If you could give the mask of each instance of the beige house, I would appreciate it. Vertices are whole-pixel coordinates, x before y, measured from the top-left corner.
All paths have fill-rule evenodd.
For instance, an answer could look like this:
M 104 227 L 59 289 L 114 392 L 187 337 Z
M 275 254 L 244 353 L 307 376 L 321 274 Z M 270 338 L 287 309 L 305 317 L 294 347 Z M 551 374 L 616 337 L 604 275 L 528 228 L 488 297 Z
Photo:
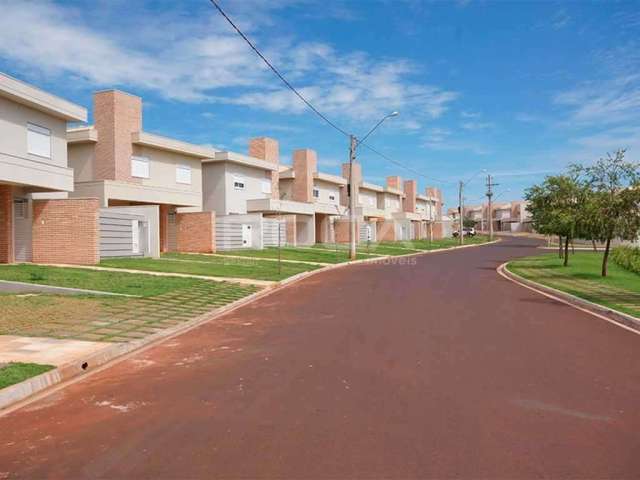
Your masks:
M 73 168 L 75 187 L 72 196 L 97 198 L 102 208 L 118 209 L 120 213 L 128 212 L 143 215 L 149 222 L 147 241 L 161 252 L 180 250 L 180 218 L 183 222 L 182 239 L 188 241 L 188 216 L 178 217 L 178 213 L 195 212 L 201 211 L 203 205 L 202 182 L 202 160 L 214 156 L 215 152 L 208 148 L 145 132 L 142 125 L 142 101 L 139 97 L 115 90 L 99 91 L 94 96 L 94 125 L 67 130 L 69 166 Z M 209 239 L 202 239 L 205 244 L 200 250 L 209 251 Z
M 247 155 L 225 151 L 216 151 L 212 158 L 203 160 L 203 209 L 214 210 L 217 215 L 217 248 L 222 249 L 245 248 L 261 248 L 280 244 L 299 245 L 313 244 L 315 239 L 313 205 L 304 199 L 297 188 L 292 188 L 293 176 L 287 176 L 288 168 L 280 165 L 279 145 L 276 140 L 266 137 L 250 139 Z
M 5 263 L 29 261 L 44 262 L 93 263 L 97 262 L 95 223 L 97 208 L 95 201 L 83 199 L 75 201 L 66 200 L 67 194 L 73 190 L 73 170 L 68 166 L 66 137 L 67 121 L 87 121 L 86 109 L 4 74 L 0 73 L 0 262 Z

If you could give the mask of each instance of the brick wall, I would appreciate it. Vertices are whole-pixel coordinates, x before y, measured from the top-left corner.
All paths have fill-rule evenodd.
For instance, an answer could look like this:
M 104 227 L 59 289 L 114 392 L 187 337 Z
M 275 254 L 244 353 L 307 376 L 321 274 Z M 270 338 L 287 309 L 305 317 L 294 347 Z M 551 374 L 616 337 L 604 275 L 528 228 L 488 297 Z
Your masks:
M 79 198 L 78 199 L 34 200 L 33 205 L 32 259 L 34 263 L 95 264 L 99 263 L 99 200 L 95 198 Z
M 362 182 L 362 169 L 360 163 L 354 162 L 352 166 L 352 177 L 353 183 L 352 187 L 355 200 L 356 206 L 358 205 L 358 199 L 359 187 Z M 349 203 L 348 198 L 348 186 L 344 186 L 346 187 L 340 189 L 340 204 L 347 207 Z M 350 168 L 349 163 L 343 163 L 342 166 L 342 176 L 345 180 L 349 181 L 349 170 Z
M 403 203 L 403 211 L 408 212 L 415 213 L 416 209 L 416 204 L 417 184 L 415 180 L 405 180 L 403 186 L 404 184 L 404 189 L 405 197 Z
M 402 181 L 401 177 L 397 176 L 388 176 L 386 179 L 386 183 L 387 187 L 396 189 L 397 190 L 402 190 Z
M 267 137 L 260 137 L 249 140 L 249 156 L 267 161 L 267 162 L 274 163 L 278 168 L 279 164 L 279 144 L 277 140 Z M 273 199 L 280 199 L 279 188 L 279 170 L 277 169 L 271 172 L 271 190 Z
M 177 252 L 211 253 L 215 253 L 215 213 L 210 211 L 208 212 L 200 212 L 180 213 L 176 214 L 176 220 Z
M 293 151 L 293 170 L 295 175 L 293 180 L 292 195 L 294 201 L 305 202 L 309 203 L 314 201 L 313 194 L 314 178 L 314 174 L 317 170 L 317 155 L 315 151 L 310 149 L 302 149 Z
M 132 181 L 138 183 L 142 180 L 131 177 L 132 133 L 142 130 L 142 100 L 138 97 L 122 92 L 114 90 L 98 92 L 94 95 L 94 119 L 95 127 L 98 133 L 98 141 L 95 148 L 95 179 Z
M 12 187 L 8 185 L 0 185 L 0 263 L 11 263 L 14 261 L 13 246 L 13 216 L 12 193 Z
M 387 220 L 377 222 L 377 234 L 376 238 L 378 242 L 387 241 L 396 241 L 395 229 L 395 225 L 393 221 Z
M 442 223 L 443 222 L 437 222 L 432 225 L 433 230 L 433 238 L 434 240 L 438 240 L 444 238 L 444 227 Z
M 159 226 L 160 248 L 160 252 L 163 253 L 168 252 L 169 248 L 168 241 L 169 217 L 169 205 L 162 205 L 162 203 L 159 207 Z

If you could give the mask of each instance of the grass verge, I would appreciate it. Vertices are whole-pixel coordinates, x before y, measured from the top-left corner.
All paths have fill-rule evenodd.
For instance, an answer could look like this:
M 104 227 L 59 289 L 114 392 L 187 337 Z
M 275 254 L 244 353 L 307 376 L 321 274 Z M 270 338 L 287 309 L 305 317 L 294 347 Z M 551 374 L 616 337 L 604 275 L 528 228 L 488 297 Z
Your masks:
M 23 265 L 0 265 L 0 280 L 4 280 L 63 287 L 84 289 L 141 296 L 154 296 L 178 289 L 190 288 L 199 281 L 186 278 L 153 276 L 141 274 L 134 274 L 123 272 L 98 271 L 86 269 L 80 269 L 22 264 Z
M 55 368 L 54 366 L 29 363 L 14 363 L 12 362 L 0 367 L 0 389 L 19 383 L 27 379 L 46 372 Z
M 562 267 L 562 261 L 556 253 L 520 259 L 509 262 L 507 266 L 508 270 L 525 278 L 565 292 L 612 309 L 618 310 L 634 316 L 640 316 L 640 275 L 630 272 L 610 261 L 609 266 L 609 274 L 606 278 L 600 276 L 602 253 L 590 252 L 577 252 L 570 256 L 569 267 Z
M 343 248 L 333 249 L 329 246 L 325 251 L 319 249 L 286 247 L 282 247 L 280 253 L 283 260 L 299 261 L 314 262 L 330 264 L 342 263 L 349 260 L 348 255 L 348 251 Z M 245 249 L 224 251 L 216 252 L 221 255 L 233 255 L 247 257 L 267 259 L 277 259 L 279 254 L 277 248 L 273 247 L 269 247 L 261 250 L 255 249 Z M 371 256 L 358 252 L 358 259 L 370 258 Z
M 280 274 L 277 262 L 248 259 L 239 259 L 205 255 L 170 253 L 163 255 L 162 259 L 140 258 L 115 258 L 102 261 L 101 266 L 159 272 L 188 274 L 205 276 L 277 281 L 302 272 L 313 270 L 320 267 L 314 265 L 298 263 L 282 263 Z

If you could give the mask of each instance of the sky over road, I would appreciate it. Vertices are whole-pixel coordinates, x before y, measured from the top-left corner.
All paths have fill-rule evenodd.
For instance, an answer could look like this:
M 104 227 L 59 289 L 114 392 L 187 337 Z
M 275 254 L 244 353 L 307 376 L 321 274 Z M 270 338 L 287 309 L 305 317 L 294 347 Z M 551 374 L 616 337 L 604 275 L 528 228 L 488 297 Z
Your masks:
M 344 129 L 362 135 L 383 115 L 397 109 L 402 115 L 387 122 L 369 141 L 373 147 L 425 176 L 418 178 L 421 191 L 428 184 L 443 188 L 448 206 L 456 204 L 456 183 L 484 168 L 495 175 L 503 199 L 520 198 L 523 188 L 574 161 L 590 162 L 617 148 L 628 147 L 629 159 L 640 160 L 640 2 L 509 2 L 469 1 L 445 2 L 386 0 L 349 1 L 307 0 L 220 0 L 221 4 L 258 47 L 315 106 Z M 348 140 L 314 116 L 272 73 L 224 21 L 207 0 L 171 1 L 48 1 L 0 0 L 0 70 L 88 107 L 94 90 L 116 87 L 144 97 L 144 126 L 147 131 L 245 153 L 248 138 L 265 134 L 279 139 L 285 164 L 294 148 L 315 148 L 322 171 L 335 174 L 347 156 Z M 385 176 L 398 174 L 409 179 L 417 176 L 364 149 L 360 153 L 367 181 L 383 184 Z M 478 176 L 467 188 L 467 204 L 480 202 L 485 187 Z

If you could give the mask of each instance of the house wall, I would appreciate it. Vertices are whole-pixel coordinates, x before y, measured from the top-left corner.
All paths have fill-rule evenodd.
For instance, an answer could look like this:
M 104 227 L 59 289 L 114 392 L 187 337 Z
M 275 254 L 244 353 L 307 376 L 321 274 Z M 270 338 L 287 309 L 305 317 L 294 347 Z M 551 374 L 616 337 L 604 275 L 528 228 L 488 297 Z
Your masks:
M 160 258 L 160 232 L 159 228 L 160 216 L 160 209 L 159 205 L 136 205 L 134 206 L 125 206 L 109 207 L 109 210 L 114 212 L 132 214 L 142 216 L 147 223 L 148 229 L 148 234 L 147 245 L 148 255 L 154 258 Z
M 340 193 L 341 189 L 338 185 L 320 180 L 316 179 L 314 182 L 314 188 L 318 190 L 319 196 L 316 198 L 314 198 L 315 203 L 327 205 L 333 205 L 337 206 L 340 205 Z M 333 199 L 329 198 L 333 196 Z
M 271 172 L 256 168 L 228 162 L 219 163 L 210 163 L 203 164 L 204 172 L 204 196 L 203 211 L 214 210 L 218 215 L 247 214 L 247 200 L 256 199 L 272 198 L 272 194 L 262 192 L 263 182 L 271 180 Z M 246 187 L 241 190 L 234 187 L 234 177 L 242 179 Z
M 260 137 L 258 138 L 254 138 L 249 141 L 249 148 L 248 150 L 249 156 L 267 161 L 276 165 L 277 167 L 279 165 L 279 143 L 274 139 L 267 137 Z M 273 171 L 264 172 L 268 178 L 271 178 L 272 186 L 271 198 L 276 199 L 280 199 L 279 188 L 279 170 L 277 168 Z
M 377 198 L 377 192 L 360 188 L 359 194 L 358 205 L 363 206 L 377 208 L 378 203 Z
M 67 166 L 66 121 L 4 98 L 0 96 L 0 180 L 16 184 L 29 185 L 40 189 L 61 190 L 69 191 L 73 189 L 73 172 Z M 27 122 L 49 129 L 51 133 L 51 155 L 49 159 L 28 153 L 27 138 Z
M 402 211 L 402 203 L 401 198 L 397 195 L 388 192 L 384 192 L 381 196 L 383 200 L 382 208 L 389 214 L 390 214 Z
M 96 264 L 99 262 L 99 204 L 97 199 L 65 199 L 63 200 L 37 200 L 33 202 L 33 222 L 32 249 L 33 263 Z
M 216 214 L 216 221 L 215 225 L 216 235 L 216 250 L 226 250 L 243 248 L 242 239 L 242 225 L 245 224 L 251 225 L 252 235 L 252 241 L 251 248 L 263 248 L 262 227 L 262 214 L 229 215 L 223 216 Z

